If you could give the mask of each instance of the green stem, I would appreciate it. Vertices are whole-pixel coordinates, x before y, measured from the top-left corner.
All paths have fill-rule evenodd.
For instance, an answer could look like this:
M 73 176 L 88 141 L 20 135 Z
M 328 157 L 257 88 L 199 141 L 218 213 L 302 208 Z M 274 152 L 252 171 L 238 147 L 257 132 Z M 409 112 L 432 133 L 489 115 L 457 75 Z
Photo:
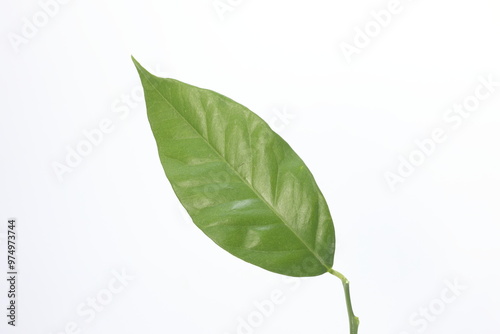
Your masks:
M 349 318 L 350 330 L 350 334 L 358 334 L 359 318 L 355 316 L 352 307 L 351 299 L 350 294 L 349 282 L 347 278 L 342 274 L 332 269 L 329 269 L 328 272 L 337 277 L 341 280 L 344 288 L 346 303 Z

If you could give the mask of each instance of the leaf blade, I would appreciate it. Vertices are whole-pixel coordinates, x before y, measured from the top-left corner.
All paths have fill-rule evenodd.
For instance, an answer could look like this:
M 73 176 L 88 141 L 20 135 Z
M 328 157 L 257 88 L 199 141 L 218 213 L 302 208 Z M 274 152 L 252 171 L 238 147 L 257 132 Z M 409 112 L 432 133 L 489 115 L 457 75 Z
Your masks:
M 325 200 L 312 175 L 304 163 L 283 139 L 278 135 L 258 116 L 243 106 L 226 97 L 214 92 L 188 85 L 176 80 L 159 78 L 150 74 L 134 58 L 144 89 L 149 121 L 157 143 L 161 162 L 175 193 L 198 227 L 217 244 L 232 254 L 248 262 L 274 272 L 291 276 L 315 276 L 325 273 L 332 267 L 335 244 L 335 237 L 332 220 Z

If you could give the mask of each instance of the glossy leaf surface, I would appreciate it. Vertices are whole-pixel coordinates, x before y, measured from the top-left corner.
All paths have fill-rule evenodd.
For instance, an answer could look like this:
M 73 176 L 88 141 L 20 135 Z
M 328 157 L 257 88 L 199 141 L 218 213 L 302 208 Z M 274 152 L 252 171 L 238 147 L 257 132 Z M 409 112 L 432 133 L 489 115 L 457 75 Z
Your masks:
M 134 60 L 144 88 L 148 117 L 158 148 L 160 159 L 167 177 L 180 201 L 198 227 L 218 245 L 239 258 L 273 272 L 291 276 L 315 276 L 325 273 L 332 267 L 335 244 L 334 228 L 327 204 L 310 171 L 290 146 L 259 117 L 245 107 L 224 96 L 210 90 L 202 89 L 171 79 L 159 78 L 149 73 Z

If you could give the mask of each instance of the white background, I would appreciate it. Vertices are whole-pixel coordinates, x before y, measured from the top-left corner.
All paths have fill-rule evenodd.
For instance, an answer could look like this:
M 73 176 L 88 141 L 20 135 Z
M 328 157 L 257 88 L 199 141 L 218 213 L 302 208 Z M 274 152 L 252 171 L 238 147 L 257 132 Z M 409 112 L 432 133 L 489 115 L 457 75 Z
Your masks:
M 164 175 L 146 117 L 144 102 L 137 97 L 141 84 L 129 56 L 133 54 L 150 71 L 219 92 L 249 107 L 272 124 L 308 164 L 329 203 L 338 236 L 335 267 L 351 280 L 354 309 L 361 319 L 360 333 L 407 334 L 421 333 L 500 334 L 499 251 L 499 191 L 500 87 L 455 129 L 442 119 L 449 108 L 473 95 L 481 76 L 500 81 L 500 6 L 497 0 L 401 0 L 400 12 L 348 62 L 341 50 L 341 42 L 353 44 L 357 30 L 374 20 L 369 12 L 387 9 L 389 1 L 294 1 L 232 0 L 232 10 L 219 16 L 211 0 L 69 1 L 54 10 L 53 17 L 43 16 L 39 2 L 4 0 L 0 6 L 1 89 L 0 134 L 0 259 L 5 273 L 5 236 L 8 217 L 18 219 L 19 294 L 18 327 L 6 326 L 7 284 L 0 273 L 0 333 L 46 334 L 67 333 L 169 333 L 248 334 L 349 333 L 341 283 L 331 274 L 293 282 L 248 264 L 219 249 L 187 219 Z M 418 148 L 414 141 L 429 138 L 436 127 L 446 129 L 447 139 L 393 191 L 385 179 L 386 172 L 397 172 L 400 156 L 407 158 Z M 97 128 L 106 119 L 113 125 L 73 169 L 58 178 L 53 165 L 66 164 L 67 154 L 87 139 L 83 133 Z M 90 319 L 76 311 L 94 297 L 109 297 L 108 283 L 114 283 L 114 272 L 124 271 L 134 278 Z M 284 301 L 256 327 L 238 332 L 239 319 L 259 318 L 255 304 L 269 298 L 273 290 L 283 293 Z M 35 15 L 39 30 L 16 47 L 12 36 L 20 37 Z M 456 280 L 463 288 L 456 297 L 446 286 Z M 431 307 L 432 322 L 418 314 Z M 442 290 L 454 299 L 449 303 L 442 302 Z M 132 94 L 130 106 L 122 101 Z

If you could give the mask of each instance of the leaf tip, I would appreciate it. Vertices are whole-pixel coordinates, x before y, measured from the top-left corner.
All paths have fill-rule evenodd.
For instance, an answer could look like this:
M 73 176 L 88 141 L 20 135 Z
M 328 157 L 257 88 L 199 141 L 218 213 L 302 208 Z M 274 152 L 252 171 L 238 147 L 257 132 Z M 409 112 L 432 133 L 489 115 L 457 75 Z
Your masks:
M 136 68 L 141 79 L 145 77 L 157 77 L 154 75 L 145 68 L 136 60 L 134 56 L 131 56 L 131 58 Z
M 148 73 L 142 65 L 137 61 L 133 55 L 131 55 L 131 58 L 133 62 L 139 73 L 140 75 L 143 71 L 144 72 Z

